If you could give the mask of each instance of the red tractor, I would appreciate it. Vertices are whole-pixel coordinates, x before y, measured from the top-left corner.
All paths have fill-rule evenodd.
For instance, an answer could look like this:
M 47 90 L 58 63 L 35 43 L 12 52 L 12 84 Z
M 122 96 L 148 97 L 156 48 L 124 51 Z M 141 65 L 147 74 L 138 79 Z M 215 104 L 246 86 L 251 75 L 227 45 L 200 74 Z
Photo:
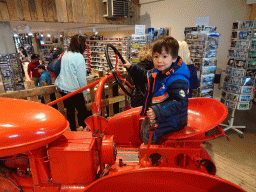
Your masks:
M 124 90 L 119 73 L 112 69 L 113 74 L 104 77 L 100 80 L 62 98 L 61 100 L 98 84 L 98 87 L 93 105 L 93 115 L 85 120 L 89 131 L 75 132 L 65 131 L 69 126 L 68 122 L 60 112 L 49 106 L 39 103 L 24 100 L 4 98 L 0 98 L 0 192 L 40 192 L 44 191 L 53 192 L 112 191 L 221 191 L 245 191 L 239 187 L 215 176 L 216 170 L 214 163 L 204 148 L 199 145 L 204 141 L 222 136 L 226 136 L 223 131 L 218 125 L 227 117 L 227 108 L 219 101 L 208 98 L 195 98 L 189 100 L 188 119 L 188 125 L 180 131 L 167 135 L 160 139 L 156 145 L 142 145 L 142 140 L 140 136 L 140 129 L 143 118 L 139 115 L 141 108 L 134 108 L 118 114 L 109 120 L 101 116 L 101 98 L 105 83 L 114 76 Z M 127 150 L 132 148 L 138 150 L 139 162 L 125 162 L 120 156 L 117 160 L 117 148 Z M 218 133 L 206 137 L 204 133 L 217 126 Z M 122 59 L 118 51 L 110 45 L 118 56 Z M 47 104 L 52 105 L 60 100 Z

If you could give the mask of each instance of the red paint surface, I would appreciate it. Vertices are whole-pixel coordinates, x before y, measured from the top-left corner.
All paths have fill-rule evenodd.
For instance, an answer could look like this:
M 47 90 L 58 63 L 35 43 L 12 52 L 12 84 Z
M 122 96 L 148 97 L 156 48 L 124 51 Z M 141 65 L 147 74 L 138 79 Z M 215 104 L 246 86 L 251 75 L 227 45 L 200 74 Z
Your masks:
M 62 135 L 65 130 L 69 127 L 69 123 L 61 113 L 53 108 L 43 104 L 35 102 L 23 100 L 6 98 L 0 98 L 0 152 L 0 157 L 18 154 L 34 149 L 44 146 L 49 143 L 55 140 Z

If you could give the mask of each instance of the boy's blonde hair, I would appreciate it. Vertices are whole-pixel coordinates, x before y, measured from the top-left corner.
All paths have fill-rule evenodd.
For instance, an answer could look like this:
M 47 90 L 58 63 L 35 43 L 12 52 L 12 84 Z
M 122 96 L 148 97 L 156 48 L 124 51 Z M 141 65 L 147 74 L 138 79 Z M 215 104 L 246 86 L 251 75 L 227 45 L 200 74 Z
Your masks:
M 152 47 L 150 45 L 146 45 L 142 47 L 139 52 L 138 57 L 139 61 L 146 61 L 144 60 L 152 61 Z

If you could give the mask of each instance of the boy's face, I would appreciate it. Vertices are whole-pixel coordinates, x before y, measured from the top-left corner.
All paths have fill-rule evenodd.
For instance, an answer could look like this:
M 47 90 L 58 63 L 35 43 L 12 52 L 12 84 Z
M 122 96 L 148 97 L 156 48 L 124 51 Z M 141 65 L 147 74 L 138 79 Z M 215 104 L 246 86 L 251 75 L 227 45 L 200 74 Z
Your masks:
M 176 62 L 177 58 L 174 59 L 171 55 L 171 54 L 166 52 L 165 49 L 162 49 L 162 53 L 158 53 L 158 52 L 153 53 L 153 59 L 154 67 L 160 71 L 162 71 L 162 73 L 166 73 L 170 68 L 173 62 Z
M 41 74 L 45 71 L 43 69 L 38 69 L 39 74 Z

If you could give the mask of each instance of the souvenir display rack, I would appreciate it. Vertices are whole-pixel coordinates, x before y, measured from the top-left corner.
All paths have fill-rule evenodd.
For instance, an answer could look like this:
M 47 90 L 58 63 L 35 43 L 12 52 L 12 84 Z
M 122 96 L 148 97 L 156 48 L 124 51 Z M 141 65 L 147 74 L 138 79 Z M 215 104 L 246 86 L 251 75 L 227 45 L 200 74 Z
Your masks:
M 107 43 L 110 43 L 116 47 L 125 59 L 127 56 L 127 39 L 125 38 L 105 38 L 101 37 L 88 40 L 86 41 L 87 47 L 85 53 L 84 51 L 84 56 L 86 61 L 87 67 L 89 71 L 93 70 L 104 71 L 108 71 L 109 69 L 104 53 L 105 53 L 105 47 Z M 116 58 L 115 53 L 111 50 L 109 50 L 111 62 L 112 61 L 114 65 L 116 62 Z M 118 62 L 118 64 L 117 69 L 120 71 L 124 71 L 124 68 L 120 62 Z
M 153 39 L 153 36 L 151 34 L 143 35 L 134 35 L 134 34 L 128 37 L 129 40 L 128 45 L 128 58 L 132 64 L 139 63 L 138 55 L 139 51 L 143 46 L 147 44 L 151 44 Z
M 199 28 L 195 27 L 191 28 L 185 28 L 185 40 L 187 43 L 190 50 L 190 54 L 191 60 L 195 65 L 198 71 L 198 75 L 200 82 L 200 86 L 198 89 L 197 97 L 208 97 L 213 98 L 214 83 L 214 79 L 216 70 L 217 62 L 216 57 L 219 40 L 219 34 L 216 30 L 215 26 L 211 27 L 207 27 Z
M 70 38 L 65 36 L 63 39 L 64 44 L 63 42 L 64 47 L 64 51 L 67 51 L 68 49 L 68 47 L 70 43 Z
M 233 27 L 231 40 L 231 44 L 229 52 L 229 60 L 228 65 L 225 72 L 226 76 L 223 84 L 221 98 L 221 102 L 225 104 L 227 107 L 232 109 L 232 113 L 231 118 L 228 125 L 220 124 L 225 127 L 224 131 L 227 131 L 228 129 L 232 129 L 239 133 L 242 138 L 244 133 L 237 129 L 245 129 L 245 126 L 234 126 L 233 124 L 235 116 L 235 110 L 250 110 L 252 106 L 252 101 L 254 94 L 255 77 L 251 70 L 255 70 L 256 55 L 254 52 L 256 51 L 255 47 L 256 39 L 255 41 L 256 36 L 254 32 L 254 21 L 246 21 L 242 22 L 238 21 L 238 22 L 233 23 Z
M 0 71 L 1 79 L 5 92 L 20 90 L 22 90 L 24 89 L 24 85 L 22 71 L 20 63 L 19 64 L 20 60 L 17 58 L 17 54 L 15 52 L 14 54 L 0 55 Z

